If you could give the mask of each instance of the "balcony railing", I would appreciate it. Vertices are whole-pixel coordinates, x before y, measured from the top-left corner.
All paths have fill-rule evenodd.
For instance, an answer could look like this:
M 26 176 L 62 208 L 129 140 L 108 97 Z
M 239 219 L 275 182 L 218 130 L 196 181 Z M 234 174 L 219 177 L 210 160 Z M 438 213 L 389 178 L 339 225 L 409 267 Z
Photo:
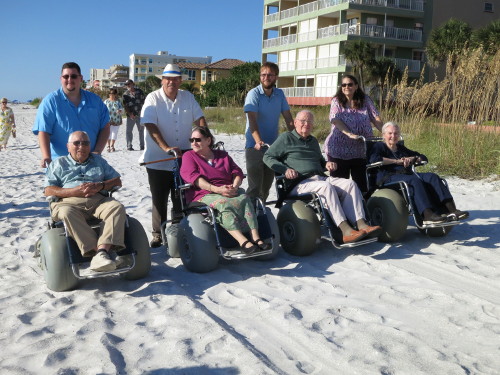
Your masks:
M 396 67 L 403 71 L 408 67 L 408 72 L 418 72 L 418 74 L 421 70 L 421 62 L 420 60 L 416 60 L 402 59 L 396 58 L 392 60 L 394 60 Z
M 335 93 L 336 88 L 332 87 L 284 87 L 286 88 L 280 87 L 280 89 L 284 91 L 285 96 L 289 98 L 294 97 L 332 97 Z
M 328 57 L 312 59 L 287 62 L 282 62 L 278 63 L 281 74 L 287 71 L 300 70 L 310 70 L 320 68 L 329 68 L 341 66 L 346 66 L 345 55 L 339 55 L 341 56 Z
M 271 48 L 291 44 L 298 42 L 303 42 L 335 36 L 344 35 L 358 35 L 367 37 L 371 37 L 402 40 L 407 41 L 422 42 L 422 30 L 407 29 L 392 27 L 388 27 L 373 25 L 360 24 L 349 26 L 345 23 L 340 25 L 334 25 L 319 29 L 315 32 L 311 32 L 298 34 L 292 34 L 282 37 L 268 39 L 263 41 L 263 48 Z
M 275 13 L 265 16 L 264 23 L 270 23 L 304 14 L 310 13 L 315 11 L 332 7 L 345 3 L 351 3 L 363 5 L 368 5 L 381 7 L 385 7 L 410 10 L 423 12 L 424 6 L 424 0 L 319 0 L 296 7 L 287 9 L 283 11 Z

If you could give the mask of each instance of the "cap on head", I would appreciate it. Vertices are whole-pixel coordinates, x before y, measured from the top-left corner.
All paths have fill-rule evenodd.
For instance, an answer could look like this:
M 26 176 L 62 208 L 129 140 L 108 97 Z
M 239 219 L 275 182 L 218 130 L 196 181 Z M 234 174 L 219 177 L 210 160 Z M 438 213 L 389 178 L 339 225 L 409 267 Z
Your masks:
M 124 85 L 127 86 L 131 84 L 134 84 L 134 81 L 130 79 L 128 79 L 125 83 Z
M 162 74 L 162 77 L 182 77 L 181 71 L 178 65 L 174 64 L 167 64 Z

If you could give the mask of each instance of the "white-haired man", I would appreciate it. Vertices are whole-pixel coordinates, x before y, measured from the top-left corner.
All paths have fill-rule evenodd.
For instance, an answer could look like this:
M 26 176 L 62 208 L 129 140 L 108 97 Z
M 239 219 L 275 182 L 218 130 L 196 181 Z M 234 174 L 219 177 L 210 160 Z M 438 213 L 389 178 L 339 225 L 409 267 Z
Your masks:
M 109 256 L 109 251 L 117 251 L 124 248 L 124 236 L 126 215 L 123 205 L 106 194 L 100 194 L 114 187 L 122 185 L 119 173 L 115 170 L 99 155 L 90 153 L 90 142 L 87 133 L 80 131 L 75 131 L 69 136 L 67 147 L 69 154 L 58 158 L 48 166 L 45 181 L 45 188 L 44 192 L 46 196 L 57 196 L 59 200 L 51 203 L 52 217 L 55 221 L 63 220 L 69 235 L 74 239 L 84 257 L 92 257 L 90 268 L 94 271 L 112 271 L 118 266 Z M 104 224 L 99 237 L 87 223 L 87 219 L 100 218 Z
M 147 132 L 145 138 L 145 149 L 140 162 L 150 162 L 167 158 L 170 150 L 175 149 L 179 155 L 185 150 L 191 149 L 189 140 L 193 124 L 199 126 L 207 126 L 202 110 L 191 93 L 180 89 L 182 81 L 182 75 L 179 67 L 175 64 L 168 64 L 162 74 L 162 87 L 147 96 L 141 113 L 141 122 L 146 128 Z M 167 219 L 167 207 L 169 194 L 173 204 L 172 219 L 180 216 L 181 205 L 179 199 L 175 196 L 174 187 L 173 161 L 148 164 L 147 170 L 152 199 L 152 236 L 151 247 L 158 247 L 162 245 L 161 228 L 161 223 Z

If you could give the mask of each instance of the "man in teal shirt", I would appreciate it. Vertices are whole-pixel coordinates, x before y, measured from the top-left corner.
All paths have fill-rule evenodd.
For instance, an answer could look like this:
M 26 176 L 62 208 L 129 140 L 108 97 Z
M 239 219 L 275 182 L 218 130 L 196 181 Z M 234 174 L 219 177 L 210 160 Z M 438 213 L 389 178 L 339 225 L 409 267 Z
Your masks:
M 324 172 L 325 168 L 329 172 L 336 170 L 335 162 L 326 162 L 321 152 L 319 143 L 315 137 L 311 135 L 314 124 L 314 115 L 309 111 L 305 110 L 298 113 L 294 123 L 295 130 L 281 134 L 265 154 L 263 160 L 268 167 L 277 172 L 285 175 L 285 178 L 296 183 L 290 194 L 303 194 L 311 192 L 316 192 L 322 200 L 324 206 L 337 226 L 342 231 L 344 244 L 358 241 L 369 235 L 374 236 L 381 232 L 380 226 L 369 226 L 366 222 L 362 195 L 355 182 L 349 179 L 327 177 Z M 357 230 L 352 227 L 357 225 Z
M 245 153 L 248 183 L 247 195 L 253 198 L 260 198 L 265 201 L 268 196 L 270 188 L 274 179 L 274 172 L 265 165 L 262 160 L 265 149 L 262 147 L 266 144 L 272 144 L 278 136 L 279 132 L 279 122 L 280 116 L 283 116 L 286 125 L 289 131 L 293 129 L 293 119 L 285 96 L 282 90 L 275 87 L 279 72 L 279 68 L 275 63 L 267 62 L 262 65 L 260 72 L 260 80 L 261 84 L 248 92 L 245 101 L 244 109 L 247 119 Z
M 38 110 L 32 132 L 38 137 L 42 158 L 40 164 L 44 168 L 53 160 L 60 156 L 67 154 L 66 142 L 70 134 L 75 131 L 85 131 L 90 139 L 90 150 L 95 153 L 101 153 L 105 146 L 109 137 L 110 127 L 109 123 L 110 119 L 108 109 L 99 96 L 91 92 L 80 88 L 83 79 L 79 65 L 73 62 L 63 64 L 60 78 L 61 88 L 47 95 L 42 101 Z

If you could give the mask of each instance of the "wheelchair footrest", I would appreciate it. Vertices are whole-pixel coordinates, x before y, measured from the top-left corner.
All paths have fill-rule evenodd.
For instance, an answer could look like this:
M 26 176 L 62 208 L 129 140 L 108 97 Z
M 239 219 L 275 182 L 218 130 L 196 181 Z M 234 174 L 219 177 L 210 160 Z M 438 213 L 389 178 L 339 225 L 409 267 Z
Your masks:
M 362 240 L 350 243 L 342 244 L 344 243 L 340 243 L 330 238 L 327 239 L 332 243 L 334 247 L 338 249 L 345 248 L 351 248 L 375 242 L 379 240 L 375 237 L 372 238 L 366 238 Z
M 222 249 L 222 253 L 221 256 L 225 259 L 229 260 L 240 259 L 245 259 L 257 257 L 266 255 L 271 254 L 273 250 L 272 249 L 268 250 L 260 250 L 253 252 L 255 253 L 247 254 L 245 253 L 239 248 L 235 249 Z
M 90 263 L 86 263 L 74 264 L 72 266 L 73 274 L 79 279 L 91 279 L 105 277 L 114 275 L 118 275 L 130 271 L 134 267 L 135 263 L 133 261 L 132 265 L 125 266 L 111 271 L 99 272 L 92 271 L 90 268 Z

